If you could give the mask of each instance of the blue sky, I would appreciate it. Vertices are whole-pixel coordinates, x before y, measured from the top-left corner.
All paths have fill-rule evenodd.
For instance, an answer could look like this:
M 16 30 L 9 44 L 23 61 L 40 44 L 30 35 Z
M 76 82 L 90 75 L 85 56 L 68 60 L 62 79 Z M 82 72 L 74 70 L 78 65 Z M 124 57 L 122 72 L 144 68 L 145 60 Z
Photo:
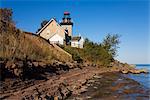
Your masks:
M 117 34 L 116 33 L 121 35 L 120 41 L 121 41 L 120 47 L 118 50 L 118 56 L 115 58 L 123 62 L 132 63 L 130 64 L 141 63 L 150 63 L 150 42 L 149 19 L 149 8 L 150 2 L 147 0 L 0 0 L 0 7 L 4 8 L 4 7 L 13 9 L 13 17 L 16 23 L 17 27 L 25 31 L 34 32 L 40 27 L 40 24 L 42 20 L 49 20 L 54 17 L 59 21 L 60 21 L 63 16 L 63 12 L 68 10 L 71 14 L 72 19 L 74 23 L 73 30 L 73 35 L 77 35 L 80 34 L 85 37 L 86 37 L 95 42 L 102 42 L 103 38 L 109 33 L 113 34 Z

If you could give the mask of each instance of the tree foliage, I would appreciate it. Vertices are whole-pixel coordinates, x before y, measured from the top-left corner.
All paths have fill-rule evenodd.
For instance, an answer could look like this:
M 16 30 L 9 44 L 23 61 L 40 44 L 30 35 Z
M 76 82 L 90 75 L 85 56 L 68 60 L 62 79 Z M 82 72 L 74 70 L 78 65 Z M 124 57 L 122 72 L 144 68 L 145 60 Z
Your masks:
M 108 66 L 113 59 L 111 55 L 103 48 L 104 47 L 100 45 L 102 44 L 95 43 L 86 38 L 84 44 L 84 48 L 82 49 L 77 48 L 73 48 L 69 46 L 65 46 L 62 48 L 68 52 L 73 55 L 73 59 L 77 61 L 80 61 L 89 63 L 93 64 L 97 64 L 105 66 Z
M 112 61 L 113 61 L 115 56 L 116 56 L 117 52 L 118 44 L 120 43 L 119 39 L 119 35 L 117 34 L 112 34 L 114 35 L 108 34 L 104 39 L 102 43 L 95 43 L 86 38 L 84 43 L 84 47 L 83 49 L 73 48 L 69 46 L 66 46 L 62 48 L 68 52 L 73 55 L 73 59 L 76 60 L 82 59 L 83 62 L 88 62 L 93 64 L 97 64 L 105 66 L 109 66 Z
M 13 15 L 12 9 L 4 8 L 5 9 L 0 8 L 0 34 L 5 33 L 7 33 L 8 30 L 11 31 L 15 30 L 15 25 L 12 19 L 12 13 Z
M 102 43 L 102 47 L 107 51 L 108 51 L 109 55 L 110 53 L 112 57 L 115 57 L 117 54 L 117 50 L 119 47 L 118 46 L 120 42 L 119 37 L 121 37 L 117 34 L 108 34 L 104 39 Z
M 36 32 L 36 33 L 42 29 L 48 22 L 47 20 L 43 20 L 40 25 L 42 25 L 40 27 Z
M 12 13 L 13 15 L 12 9 L 4 8 L 5 9 L 0 9 L 0 20 L 3 21 L 11 23 L 13 22 L 12 19 Z
M 83 55 L 86 60 L 88 61 L 89 59 L 89 61 L 97 64 L 106 65 L 106 66 L 109 65 L 109 64 L 112 60 L 112 56 L 100 45 L 102 44 L 94 43 L 91 41 L 87 39 L 85 39 L 84 47 L 83 51 L 84 53 L 83 54 L 85 55 Z
M 42 28 L 49 22 L 47 20 L 43 20 L 41 24 L 41 28 Z

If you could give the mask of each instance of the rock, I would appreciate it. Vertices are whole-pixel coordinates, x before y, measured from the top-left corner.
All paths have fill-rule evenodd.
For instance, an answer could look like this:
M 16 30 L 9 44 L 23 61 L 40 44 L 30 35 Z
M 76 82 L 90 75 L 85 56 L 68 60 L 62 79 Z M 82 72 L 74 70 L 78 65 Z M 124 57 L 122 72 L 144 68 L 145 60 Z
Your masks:
M 124 74 L 126 74 L 130 73 L 126 70 L 120 71 Z
M 69 66 L 70 69 L 76 68 L 75 67 L 74 63 L 66 62 L 65 64 Z
M 96 75 L 92 77 L 97 78 L 99 79 L 103 77 L 101 76 Z
M 87 90 L 87 86 L 82 86 L 80 90 L 82 92 L 88 91 Z
M 129 71 L 133 74 L 139 74 L 140 73 L 139 70 L 131 70 Z
M 88 83 L 87 85 L 86 83 L 86 86 L 90 86 L 92 85 Z
M 20 76 L 21 74 L 21 70 L 20 70 L 16 68 L 14 69 L 14 73 L 16 76 Z
M 135 64 L 130 64 L 129 66 L 133 68 L 137 67 L 136 66 Z
M 143 73 L 148 73 L 148 70 L 146 69 L 140 69 L 140 72 Z
M 146 69 L 133 69 L 135 70 L 130 70 L 131 73 L 136 74 L 144 73 L 148 73 L 148 70 Z
M 59 61 L 54 61 L 52 65 L 55 66 L 59 66 L 64 63 L 61 62 Z
M 96 81 L 94 80 L 88 80 L 88 83 L 94 83 Z
M 60 93 L 62 97 L 66 97 L 69 92 L 70 91 L 66 88 L 63 89 L 63 91 L 62 89 Z
M 29 67 L 33 67 L 33 65 L 31 61 L 27 61 L 27 66 Z
M 44 100 L 46 96 L 47 95 L 43 94 L 39 97 L 43 98 L 41 99 Z
M 135 69 L 131 68 L 133 69 L 128 69 L 121 71 L 123 74 L 129 74 L 127 73 L 137 74 L 144 73 L 148 73 L 148 70 L 146 69 Z
M 81 79 L 77 81 L 80 83 L 82 84 L 80 85 L 85 85 L 86 81 L 85 79 Z
M 5 67 L 5 68 L 10 69 L 11 69 L 11 68 L 14 63 L 10 61 L 7 61 Z
M 38 95 L 35 95 L 34 98 L 34 100 L 39 100 L 39 99 Z
M 16 64 L 12 64 L 12 67 L 10 67 L 14 69 L 16 66 Z
M 95 86 L 93 88 L 95 89 L 99 88 Z
M 23 68 L 24 64 L 23 61 L 18 61 L 14 64 L 16 64 L 17 68 Z
M 54 100 L 58 100 L 58 96 L 56 96 L 55 95 Z
M 38 67 L 39 63 L 37 62 L 32 62 L 35 67 Z
M 52 96 L 46 95 L 45 98 L 47 100 L 54 100 L 54 97 Z
M 83 98 L 81 97 L 77 97 L 72 100 L 83 100 Z
M 93 97 L 89 96 L 86 96 L 87 99 L 91 99 Z
M 39 66 L 44 67 L 46 66 L 46 63 L 42 62 L 38 62 Z

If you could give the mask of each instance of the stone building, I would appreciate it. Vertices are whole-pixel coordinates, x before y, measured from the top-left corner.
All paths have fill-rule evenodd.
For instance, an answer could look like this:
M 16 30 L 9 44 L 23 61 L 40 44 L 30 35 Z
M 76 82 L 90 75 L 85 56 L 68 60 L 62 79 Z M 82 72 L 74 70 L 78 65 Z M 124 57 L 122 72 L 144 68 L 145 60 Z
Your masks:
M 64 45 L 70 45 L 74 47 L 80 48 L 81 47 L 83 48 L 83 46 L 80 46 L 74 45 L 72 44 L 77 44 L 77 42 L 78 42 L 78 45 L 82 45 L 84 44 L 80 41 L 77 41 L 75 43 L 74 38 L 72 35 L 73 33 L 72 31 L 73 27 L 73 23 L 71 19 L 70 14 L 69 12 L 64 12 L 64 17 L 63 15 L 62 22 L 60 24 L 53 18 L 48 22 L 47 23 L 44 27 L 39 30 L 37 34 L 38 34 L 42 37 L 49 41 L 51 43 L 59 44 Z M 82 44 L 80 44 L 81 42 Z

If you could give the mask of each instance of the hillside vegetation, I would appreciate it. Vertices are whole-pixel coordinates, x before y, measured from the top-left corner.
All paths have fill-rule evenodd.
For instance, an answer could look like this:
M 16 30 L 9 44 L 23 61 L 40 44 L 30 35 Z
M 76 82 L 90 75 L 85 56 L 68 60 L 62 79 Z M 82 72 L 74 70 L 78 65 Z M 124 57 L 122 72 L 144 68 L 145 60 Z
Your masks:
M 4 74 L 2 76 L 8 75 L 8 73 L 10 73 L 20 77 L 29 76 L 32 72 L 37 73 L 37 70 L 42 72 L 40 73 L 45 73 L 45 71 L 55 72 L 57 70 L 73 68 L 78 65 L 78 63 L 81 63 L 81 65 L 102 66 L 110 66 L 114 59 L 117 53 L 117 47 L 119 43 L 118 35 L 112 35 L 108 34 L 104 39 L 102 43 L 95 43 L 85 38 L 84 47 L 83 49 L 75 48 L 73 48 L 69 46 L 60 46 L 49 44 L 49 42 L 41 37 L 35 34 L 27 32 L 25 32 L 21 30 L 16 28 L 15 24 L 12 19 L 12 14 L 13 14 L 11 9 L 0 9 L 0 60 L 0 74 Z M 68 62 L 77 61 L 77 63 L 68 63 Z M 46 67 L 50 70 L 46 70 L 45 68 Z M 40 70 L 40 68 L 44 69 L 45 70 Z M 66 64 L 71 64 L 69 65 L 64 65 Z M 1 76 L 0 79 L 2 78 Z
M 90 39 L 85 39 L 84 46 L 84 48 L 83 49 L 75 48 L 68 46 L 61 46 L 62 48 L 68 52 L 73 55 L 73 60 L 75 60 L 80 63 L 86 63 L 95 64 L 101 66 L 110 66 L 111 62 L 115 61 L 114 60 L 114 58 L 117 54 L 117 51 L 118 45 L 120 41 L 119 40 L 119 35 L 115 34 L 114 35 L 110 34 L 109 34 L 105 37 L 107 38 L 104 38 L 103 42 L 98 44 L 99 43 L 95 43 L 89 40 Z
M 56 49 L 51 45 L 44 39 L 34 34 L 28 32 L 24 32 L 16 28 L 14 23 L 12 19 L 12 10 L 8 9 L 0 9 L 0 45 L 0 58 L 3 59 L 11 60 L 18 59 L 27 59 L 39 61 L 44 61 L 49 62 L 53 60 L 63 61 L 63 62 L 67 61 L 71 61 L 71 58 L 67 55 L 65 53 L 61 52 Z
M 118 45 L 120 41 L 119 40 L 119 36 L 116 34 L 113 35 L 109 34 L 105 37 L 102 43 L 95 43 L 87 39 L 85 39 L 84 47 L 83 49 L 73 48 L 69 46 L 61 46 L 62 48 L 71 54 L 72 54 L 72 58 L 65 53 L 63 52 L 62 52 L 51 45 L 44 39 L 39 36 L 36 35 L 28 32 L 24 32 L 16 28 L 14 23 L 12 19 L 12 14 L 13 14 L 11 9 L 0 9 L 0 56 L 1 59 L 5 59 L 14 60 L 15 58 L 20 59 L 27 59 L 39 61 L 43 60 L 47 62 L 54 60 L 57 60 L 65 62 L 73 60 L 75 60 L 78 62 L 83 63 L 89 63 L 102 65 L 106 66 L 110 65 L 110 63 L 114 61 L 114 57 L 116 56 L 117 52 Z

